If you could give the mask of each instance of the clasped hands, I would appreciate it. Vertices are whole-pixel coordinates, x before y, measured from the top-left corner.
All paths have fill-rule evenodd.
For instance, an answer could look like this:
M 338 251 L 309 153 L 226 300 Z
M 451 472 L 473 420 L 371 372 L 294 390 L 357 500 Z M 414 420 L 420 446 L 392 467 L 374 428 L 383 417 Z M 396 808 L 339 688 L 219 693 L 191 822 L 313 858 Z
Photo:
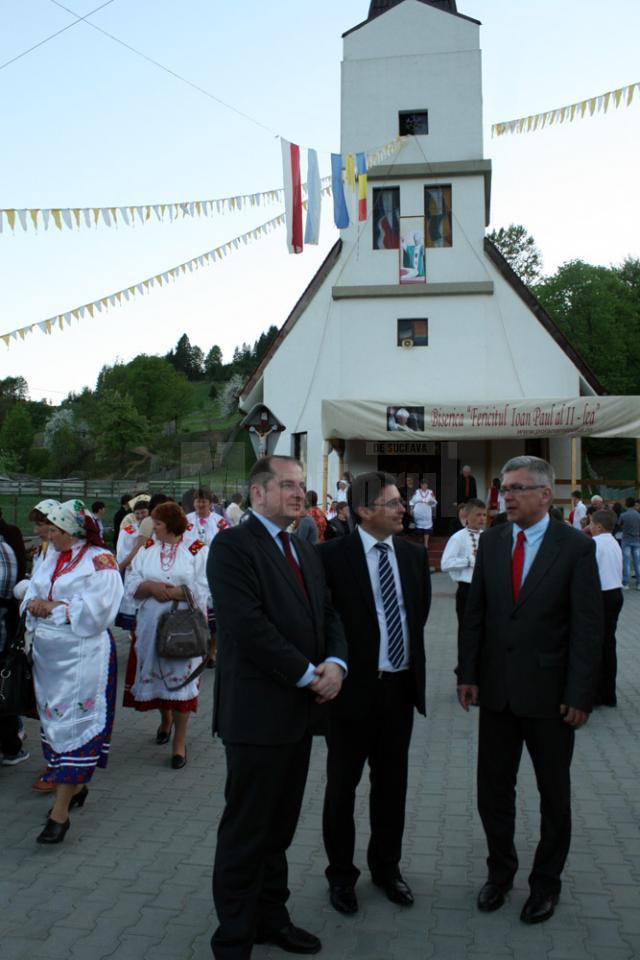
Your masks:
M 55 607 L 61 605 L 60 601 L 51 601 L 40 599 L 34 599 L 28 602 L 27 609 L 31 615 L 37 618 L 47 618 Z
M 340 691 L 343 682 L 344 672 L 340 665 L 332 661 L 328 662 L 324 662 L 315 668 L 315 672 L 316 678 L 308 685 L 308 689 L 314 694 L 317 703 L 322 704 L 334 699 Z
M 158 581 L 145 581 L 148 592 L 148 595 L 160 602 L 177 601 L 184 600 L 184 589 L 180 586 L 176 586 Z
M 479 705 L 479 686 L 471 684 L 462 684 L 457 687 L 458 701 L 465 711 L 468 711 L 470 706 L 475 706 Z M 587 712 L 569 706 L 565 704 L 560 704 L 560 713 L 563 717 L 565 723 L 577 729 L 583 726 L 587 721 L 589 716 Z

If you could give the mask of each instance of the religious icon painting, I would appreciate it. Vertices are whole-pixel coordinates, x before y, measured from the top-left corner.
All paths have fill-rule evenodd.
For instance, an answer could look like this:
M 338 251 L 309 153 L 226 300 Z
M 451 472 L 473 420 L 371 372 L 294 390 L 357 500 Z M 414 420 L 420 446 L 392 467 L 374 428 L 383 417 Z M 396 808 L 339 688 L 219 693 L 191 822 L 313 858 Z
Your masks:
M 425 221 L 423 216 L 400 217 L 400 229 L 401 233 L 399 259 L 399 284 L 426 283 L 425 234 Z

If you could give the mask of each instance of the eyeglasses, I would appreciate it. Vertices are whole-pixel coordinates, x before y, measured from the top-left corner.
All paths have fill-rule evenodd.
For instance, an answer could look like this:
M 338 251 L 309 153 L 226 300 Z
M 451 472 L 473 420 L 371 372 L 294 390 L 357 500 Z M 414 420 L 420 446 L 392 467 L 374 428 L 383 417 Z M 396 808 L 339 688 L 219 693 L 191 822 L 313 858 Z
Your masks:
M 536 489 L 542 489 L 546 487 L 546 484 L 529 485 L 515 484 L 511 485 L 502 485 L 499 491 L 503 494 L 510 494 L 519 495 L 525 492 Z
M 403 500 L 399 498 L 397 498 L 381 503 L 375 503 L 370 504 L 370 508 L 375 507 L 380 508 L 385 507 L 389 509 L 395 509 L 400 506 L 404 506 Z

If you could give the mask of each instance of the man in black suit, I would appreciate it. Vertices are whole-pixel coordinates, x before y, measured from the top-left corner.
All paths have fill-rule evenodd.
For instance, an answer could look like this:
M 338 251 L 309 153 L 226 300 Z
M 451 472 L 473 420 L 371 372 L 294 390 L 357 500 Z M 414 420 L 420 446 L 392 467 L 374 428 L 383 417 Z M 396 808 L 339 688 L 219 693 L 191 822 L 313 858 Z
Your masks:
M 468 500 L 477 498 L 477 486 L 475 477 L 471 473 L 471 466 L 465 465 L 458 476 L 457 483 L 457 506 L 468 501 Z
M 394 536 L 402 531 L 402 520 L 405 509 L 393 476 L 379 472 L 357 475 L 349 491 L 349 505 L 358 527 L 352 534 L 320 545 L 319 549 L 333 601 L 345 627 L 349 652 L 349 671 L 340 695 L 329 709 L 327 780 L 323 817 L 323 833 L 329 864 L 326 870 L 332 906 L 342 913 L 356 913 L 358 905 L 354 887 L 360 872 L 354 864 L 355 827 L 354 814 L 355 794 L 366 760 L 370 768 L 370 836 L 367 858 L 372 879 L 394 903 L 410 906 L 414 896 L 400 873 L 408 767 L 408 752 L 415 708 L 425 714 L 425 673 L 424 628 L 430 604 L 430 576 L 426 549 Z
M 322 565 L 314 549 L 306 542 L 290 539 L 285 527 L 304 513 L 305 489 L 302 465 L 292 458 L 273 456 L 257 461 L 248 480 L 252 514 L 245 523 L 219 533 L 210 549 L 207 572 L 216 611 L 218 645 L 213 730 L 224 740 L 227 763 L 225 806 L 219 827 L 213 878 L 213 896 L 220 924 L 211 941 L 216 960 L 248 960 L 254 942 L 273 943 L 292 953 L 316 953 L 321 947 L 319 938 L 293 925 L 285 904 L 288 898 L 286 853 L 297 825 L 307 775 L 312 729 L 340 689 L 346 666 L 346 641 L 338 616 L 330 605 Z
M 537 457 L 522 456 L 510 460 L 502 470 L 502 487 L 509 523 L 491 527 L 481 538 L 463 624 L 458 671 L 458 699 L 465 710 L 479 703 L 478 808 L 488 842 L 488 878 L 478 895 L 478 908 L 488 913 L 502 906 L 519 864 L 514 844 L 516 780 L 523 743 L 531 756 L 540 795 L 541 833 L 529 879 L 530 895 L 521 911 L 521 920 L 532 925 L 551 918 L 561 890 L 561 874 L 569 849 L 571 832 L 570 769 L 575 731 L 587 721 L 593 700 L 604 630 L 594 543 L 582 533 L 548 516 L 553 496 L 554 473 L 550 465 Z

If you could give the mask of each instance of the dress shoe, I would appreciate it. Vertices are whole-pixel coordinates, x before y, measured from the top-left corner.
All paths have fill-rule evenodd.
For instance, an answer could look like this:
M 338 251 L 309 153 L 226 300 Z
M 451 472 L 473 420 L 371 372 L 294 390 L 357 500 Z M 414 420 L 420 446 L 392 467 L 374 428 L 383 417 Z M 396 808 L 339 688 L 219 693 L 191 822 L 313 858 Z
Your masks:
M 487 881 L 483 886 L 480 891 L 477 898 L 477 906 L 480 911 L 485 912 L 492 912 L 502 907 L 505 901 L 505 894 L 511 889 L 511 885 L 506 886 L 502 886 L 491 881 Z
M 331 905 L 339 912 L 345 914 L 355 914 L 358 910 L 358 903 L 354 887 L 350 885 L 330 884 L 329 891 Z
M 559 899 L 557 894 L 553 894 L 542 892 L 532 892 L 525 903 L 520 916 L 521 921 L 527 924 L 534 924 L 543 922 L 551 918 L 554 913 L 555 907 Z
M 44 779 L 45 774 L 42 774 L 40 778 L 32 784 L 32 789 L 40 793 L 50 793 L 55 791 L 55 783 Z
M 86 783 L 79 792 L 73 795 L 69 803 L 68 809 L 70 810 L 74 807 L 82 808 L 88 796 L 88 788 Z M 47 818 L 51 815 L 53 808 L 48 811 Z
M 164 745 L 169 743 L 171 735 L 171 730 L 165 732 L 160 726 L 156 733 L 156 744 L 160 745 Z
M 404 906 L 411 906 L 414 902 L 414 898 L 411 889 L 401 876 L 397 876 L 386 879 L 379 880 L 375 879 L 373 881 L 375 885 L 383 889 L 384 893 L 390 901 L 396 904 Z
M 295 926 L 290 922 L 280 930 L 272 933 L 257 935 L 255 942 L 259 944 L 271 943 L 288 952 L 302 954 L 315 954 L 321 950 L 321 942 L 317 936 Z
M 42 844 L 55 844 L 63 842 L 70 825 L 69 817 L 64 823 L 59 823 L 48 818 L 45 827 L 36 839 L 36 842 Z
M 172 756 L 171 765 L 172 769 L 177 770 L 181 769 L 185 767 L 187 762 L 186 751 L 185 747 L 185 755 L 176 754 Z

